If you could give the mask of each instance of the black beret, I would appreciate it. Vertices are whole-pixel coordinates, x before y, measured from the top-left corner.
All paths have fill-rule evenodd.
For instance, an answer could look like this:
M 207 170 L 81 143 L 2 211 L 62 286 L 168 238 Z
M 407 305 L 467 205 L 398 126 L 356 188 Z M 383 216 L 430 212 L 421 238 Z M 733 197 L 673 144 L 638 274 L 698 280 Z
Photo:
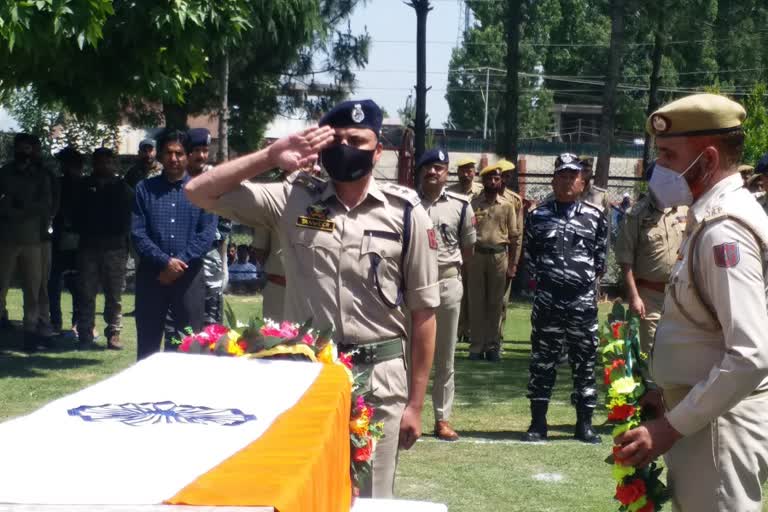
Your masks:
M 437 148 L 431 149 L 424 152 L 417 163 L 416 168 L 419 169 L 422 167 L 436 162 L 447 165 L 449 162 L 448 152 L 442 149 Z
M 355 100 L 345 101 L 338 104 L 325 114 L 319 121 L 320 126 L 328 125 L 334 128 L 344 128 L 351 127 L 366 128 L 372 130 L 378 136 L 381 130 L 383 119 L 383 115 L 381 110 L 375 102 L 369 99 L 363 100 Z
M 83 162 L 83 155 L 73 146 L 67 146 L 58 152 L 54 155 L 57 160 L 64 162 Z
M 193 128 L 187 131 L 187 137 L 188 139 L 186 148 L 188 152 L 196 147 L 201 146 L 209 146 L 211 142 L 211 136 L 209 130 L 205 128 Z
M 105 147 L 99 147 L 93 151 L 93 157 L 102 156 L 111 158 L 115 156 L 115 154 L 113 150 Z
M 768 153 L 765 153 L 760 159 L 754 169 L 754 174 L 768 174 Z

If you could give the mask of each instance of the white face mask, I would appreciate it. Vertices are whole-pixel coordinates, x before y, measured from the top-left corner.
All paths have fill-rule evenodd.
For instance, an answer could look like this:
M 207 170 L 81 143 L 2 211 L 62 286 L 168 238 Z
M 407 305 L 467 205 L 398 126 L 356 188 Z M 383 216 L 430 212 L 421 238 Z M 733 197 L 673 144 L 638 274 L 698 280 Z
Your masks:
M 651 192 L 655 198 L 659 207 L 664 209 L 679 206 L 690 206 L 693 202 L 693 198 L 691 190 L 684 176 L 699 160 L 703 154 L 703 151 L 694 160 L 682 173 L 678 173 L 657 163 L 655 164 L 649 186 Z

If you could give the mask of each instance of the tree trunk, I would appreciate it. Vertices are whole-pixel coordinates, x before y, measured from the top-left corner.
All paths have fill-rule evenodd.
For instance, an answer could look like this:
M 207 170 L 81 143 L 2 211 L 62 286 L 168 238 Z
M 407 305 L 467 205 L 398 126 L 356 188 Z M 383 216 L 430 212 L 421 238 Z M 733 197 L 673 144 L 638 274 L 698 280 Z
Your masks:
M 228 52 L 224 51 L 220 71 L 220 95 L 219 124 L 218 129 L 219 133 L 217 159 L 217 162 L 220 163 L 228 160 L 229 153 L 228 144 L 229 114 L 228 97 L 229 75 L 229 61 Z
M 616 94 L 621 68 L 621 63 L 624 46 L 624 26 L 625 0 L 611 0 L 610 8 L 611 18 L 611 37 L 608 64 L 608 71 L 604 90 L 599 143 L 598 159 L 595 176 L 595 185 L 602 187 L 607 187 L 608 181 L 613 140 L 614 120 L 616 105 Z
M 187 123 L 188 113 L 185 105 L 181 104 L 163 102 L 163 112 L 165 119 L 165 126 L 168 128 L 185 131 L 187 130 Z
M 516 164 L 518 156 L 518 131 L 519 79 L 518 75 L 519 65 L 519 49 L 521 14 L 521 0 L 507 0 L 507 18 L 506 23 L 507 27 L 507 48 L 506 65 L 507 69 L 505 101 L 506 105 L 505 112 L 505 136 L 502 142 L 502 152 L 507 159 Z
M 416 96 L 415 129 L 415 153 L 414 157 L 417 162 L 425 150 L 426 132 L 426 95 L 427 91 L 426 82 L 426 32 L 427 18 L 428 14 L 431 9 L 429 0 L 411 0 L 410 5 L 415 9 L 417 17 L 417 73 Z
M 650 85 L 648 102 L 647 115 L 649 116 L 658 108 L 660 101 L 659 102 L 658 92 L 660 80 L 660 70 L 664 49 L 664 42 L 663 35 L 665 28 L 665 22 L 667 13 L 665 11 L 665 0 L 657 0 L 656 5 L 656 24 L 654 46 L 652 57 L 652 68 L 650 78 Z M 646 132 L 644 138 L 644 144 L 642 164 L 642 170 L 644 174 L 650 162 L 650 156 L 651 136 Z

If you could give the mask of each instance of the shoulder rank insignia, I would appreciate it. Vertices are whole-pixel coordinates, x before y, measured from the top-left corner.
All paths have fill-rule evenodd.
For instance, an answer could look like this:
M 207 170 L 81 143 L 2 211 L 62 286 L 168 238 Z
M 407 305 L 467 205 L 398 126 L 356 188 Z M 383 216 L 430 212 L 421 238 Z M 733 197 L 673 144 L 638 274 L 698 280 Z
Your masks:
M 319 230 L 329 232 L 333 232 L 335 227 L 335 223 L 327 218 L 331 211 L 322 203 L 316 203 L 307 207 L 307 215 L 298 217 L 296 224 L 297 227 Z
M 740 255 L 738 242 L 727 242 L 713 247 L 714 257 L 715 264 L 719 267 L 724 268 L 728 268 L 737 266 L 740 259 Z

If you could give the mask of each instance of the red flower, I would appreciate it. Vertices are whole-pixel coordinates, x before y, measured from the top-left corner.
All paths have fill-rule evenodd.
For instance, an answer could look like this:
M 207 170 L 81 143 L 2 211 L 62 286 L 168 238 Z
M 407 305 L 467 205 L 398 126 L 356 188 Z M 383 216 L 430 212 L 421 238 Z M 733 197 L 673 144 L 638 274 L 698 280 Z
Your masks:
M 241 339 L 237 341 L 237 343 L 244 352 L 247 352 L 248 350 L 248 343 L 243 339 Z
M 646 494 L 646 489 L 645 482 L 641 479 L 636 479 L 626 485 L 618 484 L 616 490 L 615 498 L 624 505 L 628 505 L 636 501 Z
M 611 366 L 611 370 L 614 370 L 620 367 L 624 367 L 625 365 L 625 360 L 621 359 L 617 359 L 613 361 Z
M 638 509 L 638 511 L 636 512 L 654 512 L 655 510 L 655 504 L 649 499 L 647 499 L 647 503 L 642 508 Z
M 610 377 L 612 369 L 609 367 L 605 367 L 604 370 L 604 384 L 606 385 L 610 385 L 611 381 L 610 382 Z
M 352 356 L 346 353 L 339 353 L 338 356 L 339 361 L 346 367 L 351 370 L 353 365 L 352 360 Z
M 613 407 L 610 411 L 608 415 L 608 421 L 624 421 L 631 417 L 635 413 L 636 409 L 634 406 L 627 404 Z
M 625 323 L 626 322 L 620 321 L 616 321 L 611 324 L 612 332 L 614 339 L 621 339 L 621 327 L 623 327 Z
M 211 338 L 210 343 L 216 343 L 220 337 L 228 333 L 230 331 L 227 327 L 217 324 L 212 324 L 205 327 L 203 331 L 205 333 Z
M 188 335 L 182 339 L 181 343 L 179 347 L 179 351 L 184 352 L 189 352 L 190 349 L 193 342 L 196 341 L 194 336 L 192 335 Z
M 358 463 L 367 462 L 371 458 L 372 454 L 372 442 L 369 438 L 367 445 L 362 448 L 356 448 L 353 455 L 353 461 Z

